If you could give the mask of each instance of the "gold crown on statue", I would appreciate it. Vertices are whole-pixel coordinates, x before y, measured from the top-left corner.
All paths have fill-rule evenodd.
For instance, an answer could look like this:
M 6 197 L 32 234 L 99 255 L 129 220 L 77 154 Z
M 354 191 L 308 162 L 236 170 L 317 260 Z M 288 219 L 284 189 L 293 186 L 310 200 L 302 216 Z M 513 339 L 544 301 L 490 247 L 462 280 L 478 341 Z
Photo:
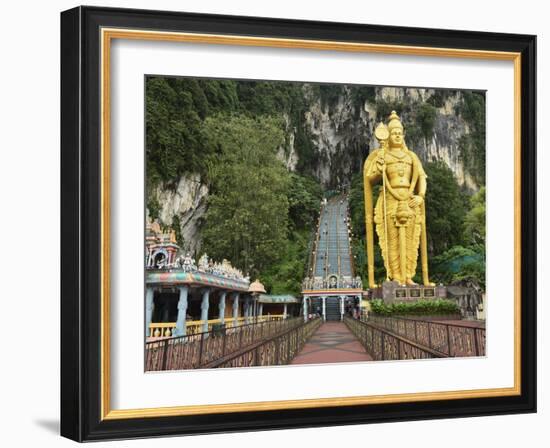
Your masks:
M 389 130 L 390 134 L 394 128 L 399 128 L 403 131 L 403 126 L 398 115 L 397 115 L 396 111 L 392 111 L 389 117 L 389 122 L 387 126 Z

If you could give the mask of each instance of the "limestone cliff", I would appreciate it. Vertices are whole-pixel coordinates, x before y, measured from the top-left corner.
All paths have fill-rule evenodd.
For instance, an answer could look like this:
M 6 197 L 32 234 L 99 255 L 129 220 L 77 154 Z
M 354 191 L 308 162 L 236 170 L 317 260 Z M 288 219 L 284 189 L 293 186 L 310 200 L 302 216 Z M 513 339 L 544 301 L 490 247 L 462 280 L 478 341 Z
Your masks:
M 200 229 L 200 221 L 206 210 L 206 199 L 208 195 L 208 186 L 201 182 L 200 177 L 195 175 L 184 175 L 179 180 L 175 186 L 158 185 L 150 195 L 150 203 L 156 204 L 158 208 L 154 212 L 148 208 L 148 215 L 155 215 L 161 224 L 167 226 L 179 227 L 178 232 L 178 242 L 182 249 L 194 252 L 199 250 L 200 239 L 198 234 Z
M 370 151 L 378 146 L 373 134 L 374 129 L 380 120 L 386 120 L 388 112 L 393 108 L 397 109 L 405 126 L 407 145 L 425 161 L 442 161 L 450 167 L 460 185 L 471 191 L 477 191 L 484 180 L 479 174 L 479 169 L 472 173 L 468 168 L 461 147 L 471 132 L 471 127 L 467 119 L 460 113 L 464 107 L 464 94 L 459 91 L 444 92 L 428 89 L 387 87 L 383 88 L 373 88 L 372 97 L 364 101 L 359 101 L 353 89 L 343 86 L 333 102 L 329 104 L 323 104 L 323 100 L 306 84 L 303 89 L 309 100 L 309 106 L 304 116 L 305 128 L 315 152 L 313 159 L 313 173 L 325 188 L 332 188 L 349 180 L 351 175 L 361 170 L 363 162 Z M 286 162 L 290 169 L 296 166 L 298 148 L 293 144 L 281 155 L 281 159 L 294 161 L 294 164 Z M 287 140 L 294 142 L 294 135 Z M 425 123 L 424 130 L 420 125 Z

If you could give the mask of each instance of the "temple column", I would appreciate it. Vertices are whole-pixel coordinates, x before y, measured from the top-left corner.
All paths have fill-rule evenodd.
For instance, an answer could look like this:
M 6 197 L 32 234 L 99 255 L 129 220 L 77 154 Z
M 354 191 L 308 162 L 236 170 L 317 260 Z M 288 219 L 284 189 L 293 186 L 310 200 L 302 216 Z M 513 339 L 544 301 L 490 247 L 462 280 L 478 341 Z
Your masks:
M 236 326 L 238 321 L 239 313 L 239 293 L 234 293 L 233 298 L 233 303 L 232 307 L 233 315 L 233 326 Z
M 227 292 L 223 291 L 221 294 L 219 302 L 219 315 L 220 323 L 223 324 L 225 323 L 225 301 Z
M 146 287 L 145 305 L 145 337 L 149 337 L 150 333 L 150 329 L 149 329 L 152 319 L 154 308 L 154 289 L 151 287 Z
M 324 295 L 322 298 L 322 316 L 324 321 L 326 321 L 326 298 Z
M 283 319 L 286 319 L 287 317 L 287 305 L 285 302 L 284 306 L 283 315 Z
M 303 308 L 304 322 L 307 322 L 308 318 L 308 310 L 307 297 L 304 296 L 303 299 Z
M 207 332 L 208 330 L 208 320 L 209 300 L 209 296 L 210 290 L 208 289 L 204 289 L 202 298 L 201 307 L 202 332 Z
M 178 308 L 178 312 L 175 331 L 174 336 L 186 336 L 186 319 L 188 303 L 188 286 L 179 286 L 179 299 L 177 307 Z
M 247 298 L 244 303 L 244 313 L 245 323 L 248 324 L 249 322 L 250 304 L 250 300 Z
M 258 313 L 261 317 L 263 314 L 263 305 L 264 304 L 260 303 L 259 308 L 259 313 Z
M 343 320 L 344 314 L 344 308 L 345 310 L 344 304 L 345 300 L 345 296 L 340 296 L 340 309 L 341 319 L 339 320 Z

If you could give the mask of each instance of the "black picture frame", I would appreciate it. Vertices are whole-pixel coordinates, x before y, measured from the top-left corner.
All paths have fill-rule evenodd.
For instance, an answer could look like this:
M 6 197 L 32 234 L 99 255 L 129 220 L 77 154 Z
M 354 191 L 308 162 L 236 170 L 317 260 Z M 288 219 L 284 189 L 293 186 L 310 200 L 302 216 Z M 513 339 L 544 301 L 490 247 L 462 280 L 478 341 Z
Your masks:
M 306 427 L 536 412 L 536 404 L 536 130 L 536 36 L 526 35 L 293 20 L 91 7 L 78 7 L 61 13 L 61 426 L 61 435 L 79 441 Z M 520 394 L 512 396 L 454 399 L 397 403 L 335 406 L 190 415 L 108 419 L 102 418 L 101 300 L 102 278 L 101 234 L 102 230 L 101 155 L 101 53 L 100 30 L 105 27 L 118 28 L 340 42 L 346 42 L 519 53 L 521 57 L 520 113 L 521 157 L 521 231 L 520 374 Z

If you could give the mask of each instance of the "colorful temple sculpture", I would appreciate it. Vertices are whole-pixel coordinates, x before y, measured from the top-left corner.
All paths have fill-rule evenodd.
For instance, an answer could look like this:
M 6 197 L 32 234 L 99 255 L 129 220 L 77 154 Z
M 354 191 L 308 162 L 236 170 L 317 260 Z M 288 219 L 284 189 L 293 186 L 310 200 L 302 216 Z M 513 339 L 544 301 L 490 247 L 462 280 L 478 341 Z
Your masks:
M 264 309 L 264 304 L 269 303 L 264 286 L 257 280 L 251 283 L 249 278 L 227 260 L 216 262 L 204 254 L 197 260 L 189 253 L 181 253 L 174 230 L 163 231 L 157 221 L 148 222 L 146 227 L 145 280 L 146 285 L 145 302 L 145 329 L 146 339 L 151 340 L 168 337 L 181 336 L 210 331 L 217 325 L 230 327 L 271 320 L 284 319 L 289 315 L 286 305 L 280 313 L 274 313 L 275 308 L 268 306 Z M 293 312 L 297 314 L 299 307 L 294 305 Z

